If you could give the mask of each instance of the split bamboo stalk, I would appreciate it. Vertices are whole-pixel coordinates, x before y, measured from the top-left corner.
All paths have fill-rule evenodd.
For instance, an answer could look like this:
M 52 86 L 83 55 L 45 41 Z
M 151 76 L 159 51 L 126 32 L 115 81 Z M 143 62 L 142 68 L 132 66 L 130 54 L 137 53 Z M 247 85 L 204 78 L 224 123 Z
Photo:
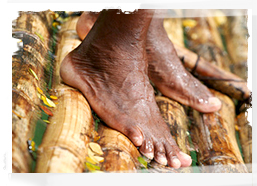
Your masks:
M 208 16 L 209 12 L 208 11 L 210 10 L 201 10 L 202 12 L 203 13 L 207 15 L 207 17 L 201 17 L 191 18 L 188 20 L 195 22 L 195 24 L 191 26 L 186 27 L 185 32 L 187 39 L 188 37 L 187 47 L 210 62 L 225 70 L 230 71 L 229 66 L 231 62 L 227 54 L 224 50 L 222 43 L 222 40 L 219 34 L 214 18 L 210 16 Z M 197 11 L 199 14 L 199 10 L 187 10 L 185 12 L 185 16 L 191 16 Z M 184 21 L 189 19 L 187 17 Z
M 74 31 L 75 29 L 73 22 L 78 17 L 71 17 L 66 23 L 62 25 L 62 29 L 60 33 L 56 63 L 53 83 L 53 87 L 55 94 L 58 98 L 58 103 L 54 109 L 53 115 L 50 119 L 50 124 L 48 125 L 41 144 L 38 149 L 38 155 L 36 168 L 36 172 L 50 172 L 61 173 L 68 172 L 72 173 L 77 172 L 83 172 L 85 160 L 87 153 L 87 145 L 93 136 L 94 127 L 92 114 L 90 107 L 85 98 L 79 91 L 72 88 L 61 83 L 61 79 L 59 75 L 60 64 L 65 56 L 80 43 L 79 39 Z
M 12 58 L 12 113 L 12 172 L 30 172 L 30 164 L 32 160 L 28 150 L 27 139 L 33 138 L 36 121 L 37 118 L 38 120 L 40 100 L 37 95 L 37 87 L 42 87 L 44 80 L 44 70 L 47 64 L 47 60 L 46 60 L 48 49 L 49 29 L 41 29 L 37 30 L 40 34 L 45 36 L 45 42 L 42 42 L 39 36 L 33 32 L 31 32 L 31 27 L 36 27 L 41 28 L 45 23 L 42 17 L 48 20 L 49 24 L 53 20 L 49 11 L 44 12 L 31 13 L 25 12 L 20 12 L 19 16 L 15 22 L 14 20 L 13 31 L 13 37 L 18 38 L 22 40 L 23 46 L 19 50 Z M 37 74 L 37 78 L 31 74 L 32 70 Z
M 242 148 L 244 160 L 245 163 L 249 165 L 247 167 L 249 172 L 252 172 L 252 165 L 251 167 L 252 161 L 252 127 L 249 123 L 247 119 L 248 112 L 241 112 L 237 117 L 237 122 L 239 133 L 240 141 Z
M 138 157 L 141 156 L 139 152 L 132 142 L 125 136 L 121 133 L 106 126 L 102 124 L 99 125 L 98 133 L 100 137 L 99 143 L 103 150 L 104 154 L 104 161 L 101 166 L 101 170 L 108 172 L 136 172 L 139 167 Z
M 247 69 L 248 47 L 248 38 L 249 36 L 247 26 L 247 10 L 241 9 L 233 9 L 231 10 L 224 10 L 229 16 L 227 17 L 227 21 L 222 28 L 225 37 L 227 49 L 228 53 L 232 60 L 231 68 L 232 72 L 236 74 L 242 78 L 242 79 L 247 80 Z
M 220 110 L 214 113 L 210 113 L 206 114 L 200 113 L 194 110 L 193 113 L 193 117 L 194 119 L 191 125 L 191 136 L 194 143 L 198 145 L 198 160 L 202 168 L 202 172 L 237 172 L 241 173 L 247 171 L 242 158 L 236 141 L 235 134 L 235 129 L 234 125 L 235 121 L 235 108 L 234 104 L 230 98 L 218 92 L 212 90 L 211 92 L 222 101 L 222 106 Z

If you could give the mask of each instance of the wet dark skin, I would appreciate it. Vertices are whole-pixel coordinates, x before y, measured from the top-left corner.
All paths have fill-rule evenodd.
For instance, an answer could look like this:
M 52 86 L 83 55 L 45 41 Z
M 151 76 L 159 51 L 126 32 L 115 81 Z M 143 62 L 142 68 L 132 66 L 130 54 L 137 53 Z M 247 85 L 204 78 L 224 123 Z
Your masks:
M 93 109 L 105 122 L 109 126 L 125 134 L 139 149 L 143 155 L 164 165 L 168 165 L 175 168 L 190 166 L 192 161 L 190 156 L 184 153 L 180 150 L 170 134 L 168 126 L 164 123 L 155 100 L 153 89 L 149 82 L 149 77 L 164 94 L 184 104 L 189 105 L 198 110 L 207 112 L 212 112 L 218 110 L 222 104 L 199 82 L 190 75 L 183 67 L 177 57 L 172 44 L 168 39 L 166 34 L 161 34 L 164 30 L 161 24 L 157 24 L 162 20 L 153 18 L 154 14 L 154 10 L 139 10 L 132 14 L 117 14 L 118 10 L 103 10 L 99 15 L 92 29 L 88 32 L 83 25 L 83 20 L 88 20 L 84 17 L 78 21 L 77 29 L 79 37 L 88 34 L 79 46 L 65 57 L 62 63 L 60 73 L 62 78 L 65 83 L 78 89 L 84 94 Z M 208 102 L 209 97 L 214 100 L 214 104 L 209 104 L 212 100 Z M 198 86 L 188 86 L 191 82 Z M 84 28 L 85 32 L 81 32 Z M 164 42 L 163 46 L 160 42 Z

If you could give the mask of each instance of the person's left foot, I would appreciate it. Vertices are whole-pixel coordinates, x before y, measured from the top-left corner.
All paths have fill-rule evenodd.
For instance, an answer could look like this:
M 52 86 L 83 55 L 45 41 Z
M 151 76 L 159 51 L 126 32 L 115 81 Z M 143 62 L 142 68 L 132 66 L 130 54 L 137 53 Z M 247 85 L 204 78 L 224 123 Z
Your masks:
M 148 74 L 150 79 L 161 92 L 162 94 L 179 102 L 185 105 L 191 106 L 193 108 L 199 111 L 204 113 L 213 112 L 219 110 L 221 106 L 221 103 L 218 98 L 214 97 L 207 88 L 198 80 L 191 75 L 184 67 L 178 57 L 172 43 L 169 39 L 165 30 L 163 26 L 163 19 L 158 18 L 154 17 L 151 22 L 148 31 L 146 48 L 149 65 L 148 70 Z M 79 37 L 83 40 L 93 25 L 99 14 L 84 12 L 78 21 L 76 29 Z

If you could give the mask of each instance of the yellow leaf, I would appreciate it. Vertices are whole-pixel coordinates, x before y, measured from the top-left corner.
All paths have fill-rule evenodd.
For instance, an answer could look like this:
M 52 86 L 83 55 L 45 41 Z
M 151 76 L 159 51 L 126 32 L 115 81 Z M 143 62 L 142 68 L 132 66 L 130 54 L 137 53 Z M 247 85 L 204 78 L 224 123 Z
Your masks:
M 99 156 L 95 156 L 95 153 L 90 150 L 92 149 L 88 148 L 88 156 L 91 161 L 95 163 L 92 164 L 97 164 L 104 161 L 104 158 Z
M 103 162 L 104 160 L 104 158 L 99 156 L 94 156 L 94 159 L 98 161 L 99 162 Z
M 235 125 L 235 130 L 238 131 L 239 131 L 240 127 L 237 125 Z
M 191 28 L 196 26 L 197 22 L 195 20 L 191 19 L 185 19 L 185 21 L 184 19 L 182 23 L 184 27 L 190 27 Z
M 49 123 L 51 123 L 47 120 L 43 120 L 44 122 Z
M 56 107 L 56 105 L 49 99 L 43 95 L 42 94 L 41 98 L 45 105 L 49 106 L 50 107 Z
M 100 170 L 100 167 L 92 164 L 88 162 L 85 163 L 87 169 L 92 172 L 93 171 Z
M 97 162 L 96 162 L 91 158 L 88 156 L 86 158 L 86 162 L 88 162 L 92 164 L 97 164 Z
M 34 76 L 37 81 L 38 79 L 38 77 L 34 71 L 30 68 L 29 69 L 29 70 L 33 76 Z
M 94 142 L 98 141 L 100 138 L 100 136 L 96 136 L 95 138 L 94 136 Z
M 103 155 L 103 151 L 101 149 L 100 145 L 96 143 L 92 142 L 90 142 L 89 145 L 90 149 L 95 153 L 99 155 Z
M 55 103 L 46 97 L 46 101 L 48 102 L 48 106 L 52 107 L 56 107 Z
M 12 109 L 12 113 L 16 115 L 16 116 L 20 118 L 25 118 L 23 117 L 19 114 L 13 110 Z
M 44 94 L 42 90 L 38 87 L 37 86 L 37 90 L 40 94 Z
M 56 96 L 52 95 L 49 97 L 54 100 L 57 100 L 58 98 Z
M 41 98 L 41 93 L 40 95 L 37 91 L 37 95 L 40 100 Z
M 41 95 L 41 99 L 44 103 L 44 104 L 48 105 L 48 101 L 47 103 L 46 98 L 44 95 Z
M 33 141 L 31 141 L 31 145 L 32 149 L 30 150 L 35 151 L 35 142 Z
M 89 148 L 87 149 L 88 151 L 87 152 L 89 157 L 93 157 L 95 154 L 96 153 L 92 152 L 93 151 Z

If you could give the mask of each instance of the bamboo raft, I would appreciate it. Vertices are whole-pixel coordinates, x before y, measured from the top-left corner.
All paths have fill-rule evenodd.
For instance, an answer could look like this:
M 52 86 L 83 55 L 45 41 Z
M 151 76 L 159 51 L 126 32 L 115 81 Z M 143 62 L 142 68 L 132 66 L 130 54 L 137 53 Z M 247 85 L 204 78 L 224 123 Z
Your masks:
M 233 100 L 238 100 L 244 103 L 249 103 L 250 92 L 247 87 L 245 77 L 234 75 L 235 71 L 229 69 L 236 59 L 232 57 L 239 49 L 228 49 L 229 55 L 225 52 L 215 20 L 210 17 L 189 19 L 195 23 L 187 25 L 184 18 L 168 18 L 163 21 L 166 31 L 185 67 L 194 75 L 215 91 L 211 90 L 223 103 L 222 110 L 209 114 L 203 114 L 182 105 L 161 95 L 156 96 L 156 101 L 163 117 L 179 147 L 183 152 L 192 156 L 194 166 L 186 168 L 174 169 L 149 160 L 142 156 L 138 150 L 127 137 L 117 131 L 110 128 L 95 115 L 87 101 L 79 91 L 64 84 L 61 79 L 59 71 L 62 60 L 67 54 L 81 43 L 76 33 L 77 13 L 67 13 L 63 16 L 58 12 L 46 11 L 42 12 L 21 12 L 15 23 L 13 30 L 13 37 L 20 38 L 23 42 L 23 47 L 13 55 L 13 131 L 13 172 L 69 173 L 82 172 L 149 172 L 186 173 L 195 172 L 196 165 L 199 172 L 251 172 L 251 168 L 244 166 L 252 163 L 251 127 L 247 121 L 247 112 L 245 108 L 236 116 L 236 106 Z M 42 142 L 34 142 L 38 125 L 35 123 L 39 120 L 45 121 L 46 130 L 42 132 Z M 233 27 L 233 40 L 246 32 L 235 32 L 235 24 L 230 23 L 228 18 L 229 27 L 221 26 L 228 33 Z M 239 138 L 242 148 L 243 158 L 242 158 L 235 135 L 235 127 L 238 127 Z M 177 10 L 171 13 L 182 17 L 185 12 Z M 55 37 L 52 30 L 61 25 Z M 49 60 L 49 53 L 56 51 L 52 56 L 57 55 Z M 36 165 L 34 171 L 31 167 L 33 160 Z M 57 36 L 56 46 L 52 39 Z M 183 43 L 186 35 L 187 46 Z M 47 120 L 41 119 L 47 114 Z M 51 85 L 46 85 L 46 82 L 51 82 Z M 242 18 L 238 18 L 237 20 L 242 22 Z M 32 154 L 36 152 L 36 158 Z M 197 36 L 202 34 L 201 39 Z M 209 25 L 211 29 L 205 26 Z

